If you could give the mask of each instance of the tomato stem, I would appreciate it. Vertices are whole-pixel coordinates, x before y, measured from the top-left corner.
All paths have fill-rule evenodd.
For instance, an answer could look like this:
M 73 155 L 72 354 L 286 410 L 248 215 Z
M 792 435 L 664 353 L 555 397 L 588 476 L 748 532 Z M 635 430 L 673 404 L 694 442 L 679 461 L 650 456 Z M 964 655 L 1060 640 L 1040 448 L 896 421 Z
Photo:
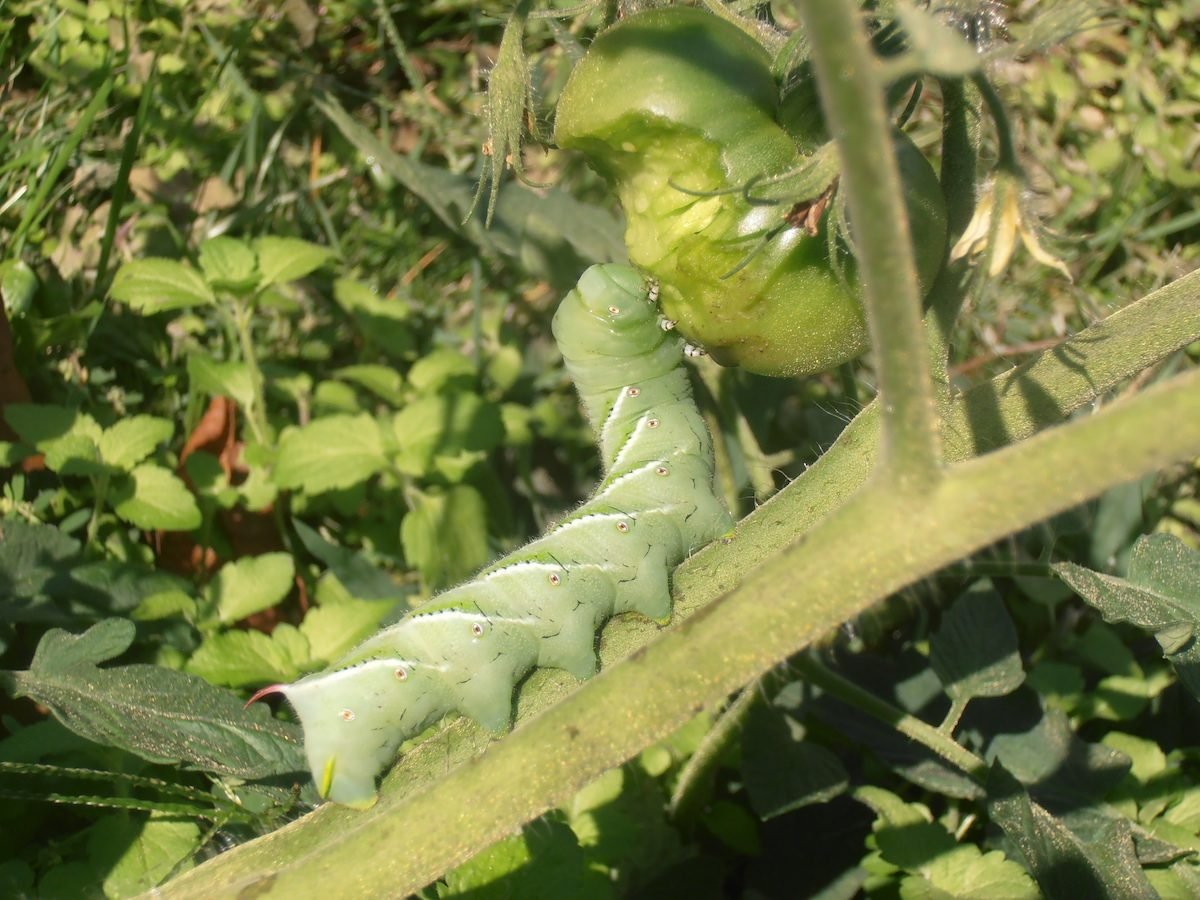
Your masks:
M 878 64 L 870 48 L 857 5 L 847 0 L 797 0 L 797 6 L 809 35 L 822 104 L 838 146 L 856 246 L 859 250 L 864 304 L 878 373 L 883 416 L 883 450 L 877 475 L 891 482 L 896 489 L 924 495 L 934 487 L 940 477 L 940 440 L 913 256 L 909 223 L 903 203 Z

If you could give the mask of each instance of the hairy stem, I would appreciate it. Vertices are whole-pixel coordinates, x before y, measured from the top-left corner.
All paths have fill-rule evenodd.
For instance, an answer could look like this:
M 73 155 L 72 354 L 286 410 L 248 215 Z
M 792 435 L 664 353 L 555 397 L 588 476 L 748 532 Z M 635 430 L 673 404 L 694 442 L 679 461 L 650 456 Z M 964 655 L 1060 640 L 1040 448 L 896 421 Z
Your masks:
M 802 654 L 792 664 L 808 682 L 821 688 L 831 695 L 886 724 L 930 750 L 959 769 L 981 785 L 985 785 L 988 767 L 983 760 L 956 742 L 947 734 L 860 687 L 828 667 L 813 654 Z
M 848 0 L 796 0 L 811 43 L 813 61 L 825 114 L 838 146 L 859 261 L 865 310 L 878 373 L 882 415 L 881 475 L 896 489 L 917 497 L 933 488 L 940 473 L 940 445 L 926 334 L 921 322 L 921 302 L 913 261 L 912 240 L 902 196 L 878 64 L 869 45 L 857 4 Z

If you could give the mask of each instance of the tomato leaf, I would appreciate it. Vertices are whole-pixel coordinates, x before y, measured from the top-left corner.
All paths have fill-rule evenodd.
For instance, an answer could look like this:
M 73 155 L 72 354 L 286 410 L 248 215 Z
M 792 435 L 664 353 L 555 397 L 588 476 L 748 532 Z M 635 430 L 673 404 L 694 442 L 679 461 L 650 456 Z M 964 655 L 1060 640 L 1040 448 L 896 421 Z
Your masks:
M 159 529 L 173 531 L 186 531 L 199 527 L 203 518 L 194 497 L 181 480 L 167 469 L 151 464 L 142 464 L 133 469 L 128 476 L 115 485 L 112 494 L 113 509 L 121 518 L 142 529 Z
M 126 650 L 134 638 L 133 624 L 123 619 L 109 619 L 78 636 L 53 628 L 43 636 L 28 671 L 3 673 L 14 695 L 28 697 L 50 708 L 60 722 L 76 734 L 101 745 L 121 748 L 153 763 L 183 763 L 203 771 L 245 778 L 260 778 L 304 769 L 299 728 L 273 719 L 265 708 L 244 709 L 238 696 L 181 671 L 143 664 L 100 668 L 96 665 Z
M 200 273 L 178 261 L 156 258 L 126 262 L 116 274 L 109 292 L 113 298 L 126 303 L 135 311 L 144 315 L 216 303 L 216 297 Z

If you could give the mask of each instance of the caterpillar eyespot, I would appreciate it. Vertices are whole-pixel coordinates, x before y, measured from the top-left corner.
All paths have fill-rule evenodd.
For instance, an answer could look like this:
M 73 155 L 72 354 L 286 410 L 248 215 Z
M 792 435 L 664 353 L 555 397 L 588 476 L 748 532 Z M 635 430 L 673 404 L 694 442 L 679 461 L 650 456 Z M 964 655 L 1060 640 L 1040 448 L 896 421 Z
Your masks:
M 617 316 L 620 312 L 620 308 L 614 305 L 610 305 L 608 308 L 610 315 Z
M 443 594 L 434 612 L 412 613 L 358 645 L 326 671 L 259 693 L 282 692 L 301 720 L 309 766 L 323 798 L 363 808 L 374 801 L 376 776 L 393 761 L 400 745 L 451 713 L 468 714 L 487 727 L 501 731 L 511 721 L 513 688 L 535 666 L 559 667 L 585 679 L 597 670 L 594 625 L 628 609 L 662 620 L 670 604 L 647 560 L 672 569 L 692 551 L 728 532 L 733 522 L 713 489 L 714 465 L 710 437 L 692 400 L 680 336 L 660 329 L 654 307 L 642 301 L 655 291 L 636 270 L 618 264 L 591 267 L 563 300 L 553 320 L 553 331 L 599 442 L 605 477 L 601 488 L 560 526 L 486 569 L 487 574 Z M 646 461 L 662 458 L 664 444 L 673 448 L 672 461 L 696 476 L 659 481 L 669 466 Z M 656 413 L 647 419 L 644 403 L 624 411 L 620 399 L 644 395 Z M 625 387 L 612 387 L 612 371 L 617 363 L 625 374 Z M 565 574 L 578 568 L 589 574 L 567 583 Z M 604 314 L 613 309 L 620 311 L 619 327 Z M 331 716 L 341 717 L 342 727 L 330 727 Z M 556 571 L 545 572 L 546 560 L 554 560 Z

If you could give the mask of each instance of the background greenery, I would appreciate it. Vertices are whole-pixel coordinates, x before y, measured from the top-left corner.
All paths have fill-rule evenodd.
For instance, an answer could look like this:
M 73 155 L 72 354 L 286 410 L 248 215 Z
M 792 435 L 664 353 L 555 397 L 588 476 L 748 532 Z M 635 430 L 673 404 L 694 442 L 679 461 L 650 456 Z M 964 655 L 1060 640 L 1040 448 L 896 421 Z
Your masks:
M 11 338 L 0 332 L 3 488 L 0 558 L 0 664 L 5 669 L 0 818 L 12 840 L 0 868 L 4 896 L 132 895 L 298 814 L 310 803 L 294 728 L 259 707 L 243 713 L 235 695 L 321 667 L 355 640 L 532 535 L 588 493 L 597 465 L 548 331 L 553 304 L 589 262 L 622 256 L 619 221 L 599 182 L 576 160 L 530 146 L 526 175 L 553 188 L 505 185 L 490 230 L 469 213 L 481 159 L 485 83 L 509 8 L 470 4 L 4 3 L 0 174 L 1 288 Z M 1087 573 L 1049 566 L 1067 562 L 1137 582 L 1167 554 L 1177 554 L 1183 604 L 1200 522 L 1194 464 L 1129 484 L 889 600 L 839 636 L 813 691 L 783 672 L 718 716 L 710 712 L 428 890 L 431 896 L 483 890 L 495 895 L 791 896 L 940 890 L 959 896 L 1034 896 L 1034 885 L 986 819 L 970 782 L 935 756 L 834 698 L 844 677 L 934 724 L 962 716 L 958 739 L 1002 760 L 1082 840 L 1138 851 L 1078 863 L 1106 877 L 1135 865 L 1164 896 L 1193 896 L 1200 877 L 1185 851 L 1197 850 L 1195 700 L 1154 641 L 1089 609 Z M 1041 54 L 997 61 L 989 73 L 1007 104 L 1046 246 L 1066 260 L 1073 282 L 1019 251 L 1002 277 L 978 279 L 951 351 L 956 385 L 976 384 L 1196 267 L 1200 219 L 1194 207 L 1200 79 L 1195 3 L 1125 4 L 1117 17 Z M 870 361 L 816 378 L 784 382 L 700 367 L 712 420 L 726 436 L 725 492 L 743 514 L 811 464 L 873 393 Z M 535 137 L 544 132 L 587 14 L 530 21 Z M 159 273 L 172 289 L 140 294 L 120 265 L 149 256 L 189 262 Z M 938 98 L 928 95 L 908 126 L 923 150 L 936 151 Z M 994 665 L 967 686 L 955 661 L 986 649 Z M 1195 361 L 1177 353 L 1141 377 L 1157 380 Z M 980 174 L 995 162 L 994 136 L 985 129 Z M 1021 23 L 1033 9 L 987 8 Z

